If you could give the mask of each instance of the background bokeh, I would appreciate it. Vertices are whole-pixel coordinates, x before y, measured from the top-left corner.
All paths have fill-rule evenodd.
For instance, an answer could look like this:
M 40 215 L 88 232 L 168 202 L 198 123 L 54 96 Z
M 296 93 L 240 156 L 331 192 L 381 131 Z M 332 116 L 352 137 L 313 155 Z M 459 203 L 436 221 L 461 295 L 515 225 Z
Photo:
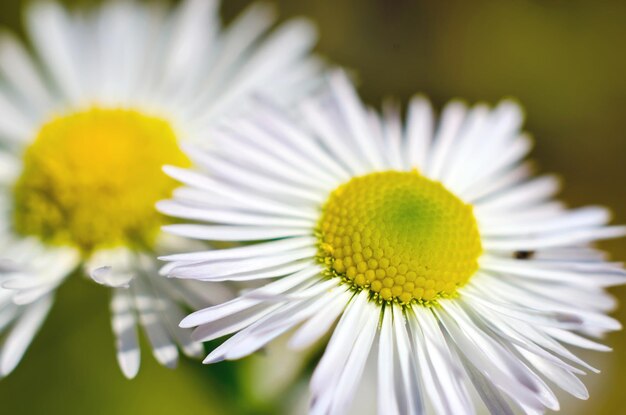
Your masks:
M 626 223 L 626 132 L 624 125 L 626 110 L 626 3 L 622 0 L 587 1 L 575 0 L 446 1 L 386 0 L 275 0 L 283 18 L 304 14 L 317 22 L 322 36 L 317 50 L 335 63 L 347 66 L 357 74 L 362 95 L 373 105 L 390 96 L 405 102 L 415 91 L 428 94 L 439 109 L 448 99 L 460 97 L 472 103 L 478 101 L 495 102 L 504 97 L 517 97 L 527 110 L 527 130 L 537 139 L 534 155 L 542 171 L 556 171 L 566 179 L 563 197 L 570 205 L 601 204 L 613 207 L 617 222 Z M 107 291 L 77 276 L 61 288 L 53 311 L 19 368 L 0 384 L 0 412 L 4 414 L 238 414 L 277 413 L 290 406 L 306 385 L 296 384 L 281 396 L 279 406 L 266 405 L 252 390 L 238 396 L 234 386 L 237 377 L 251 377 L 261 384 L 274 384 L 266 367 L 287 364 L 285 360 L 262 356 L 243 366 L 233 362 L 207 367 L 184 360 L 175 372 L 156 365 L 145 347 L 141 373 L 134 381 L 125 381 L 116 365 L 109 326 Z M 592 392 L 587 402 L 564 399 L 563 414 L 626 414 L 626 394 L 622 391 L 626 380 L 626 332 L 619 333 L 607 338 L 616 351 L 609 355 L 590 355 L 588 359 L 602 369 L 602 375 L 589 375 L 585 380 Z M 21 32 L 21 1 L 0 1 L 0 25 Z M 618 260 L 626 260 L 626 240 L 602 244 Z M 250 1 L 226 0 L 222 13 L 229 20 Z M 613 291 L 626 303 L 626 288 Z M 626 321 L 626 307 L 616 311 L 621 321 Z M 63 1 L 74 6 L 96 1 Z

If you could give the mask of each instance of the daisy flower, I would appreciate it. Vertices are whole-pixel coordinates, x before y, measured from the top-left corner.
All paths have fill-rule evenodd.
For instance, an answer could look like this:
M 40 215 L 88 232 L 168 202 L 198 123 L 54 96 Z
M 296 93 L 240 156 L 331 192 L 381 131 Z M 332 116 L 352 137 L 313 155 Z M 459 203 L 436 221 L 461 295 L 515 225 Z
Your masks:
M 167 166 L 167 174 L 185 184 L 171 200 L 160 203 L 161 212 L 194 222 L 168 225 L 171 234 L 194 239 L 242 242 L 239 247 L 167 256 L 166 271 L 174 278 L 213 282 L 263 280 L 264 284 L 229 301 L 195 312 L 182 321 L 181 327 L 195 327 L 194 338 L 203 342 L 234 334 L 208 355 L 206 363 L 243 358 L 292 328 L 291 347 L 304 348 L 333 332 L 311 380 L 311 414 L 346 414 L 368 361 L 377 366 L 377 401 L 379 414 L 471 414 L 481 408 L 477 395 L 493 414 L 536 413 L 560 408 L 553 389 L 555 385 L 580 399 L 588 395 L 578 376 L 595 369 L 570 351 L 568 345 L 605 352 L 609 348 L 593 340 L 621 326 L 605 313 L 616 304 L 603 288 L 624 282 L 624 271 L 589 245 L 593 241 L 625 235 L 625 227 L 606 226 L 610 214 L 601 206 L 569 210 L 552 198 L 559 186 L 554 176 L 532 177 L 530 165 L 523 160 L 531 147 L 529 138 L 519 132 L 522 116 L 516 104 L 504 102 L 492 110 L 482 104 L 469 108 L 457 101 L 447 105 L 437 123 L 428 102 L 419 96 L 411 102 L 404 127 L 397 109 L 390 105 L 381 116 L 363 106 L 346 77 L 341 72 L 331 76 L 329 93 L 303 101 L 297 122 L 269 106 L 212 132 L 214 149 L 188 152 L 201 171 Z
M 305 21 L 295 19 L 273 30 L 273 11 L 262 5 L 252 5 L 224 30 L 220 26 L 217 1 L 189 0 L 172 10 L 162 4 L 146 4 L 130 1 L 108 2 L 93 10 L 70 12 L 55 2 L 39 2 L 28 8 L 26 16 L 27 31 L 32 44 L 32 54 L 14 37 L 5 33 L 0 38 L 0 113 L 0 332 L 3 336 L 0 360 L 0 376 L 13 371 L 51 308 L 55 291 L 75 270 L 81 269 L 98 283 L 113 287 L 111 307 L 119 364 L 126 377 L 135 377 L 141 360 L 136 327 L 142 325 L 157 360 L 165 366 L 175 366 L 180 350 L 191 357 L 203 353 L 202 345 L 191 341 L 188 331 L 177 326 L 187 306 L 196 308 L 208 305 L 218 291 L 208 292 L 186 282 L 170 281 L 158 276 L 156 252 L 192 249 L 180 239 L 164 236 L 159 228 L 167 221 L 153 209 L 157 201 L 170 196 L 176 183 L 160 171 L 163 164 L 186 166 L 190 163 L 178 145 L 183 142 L 197 142 L 207 126 L 223 113 L 245 109 L 248 94 L 269 90 L 277 101 L 288 102 L 313 83 L 318 64 L 306 57 L 316 38 L 313 28 Z

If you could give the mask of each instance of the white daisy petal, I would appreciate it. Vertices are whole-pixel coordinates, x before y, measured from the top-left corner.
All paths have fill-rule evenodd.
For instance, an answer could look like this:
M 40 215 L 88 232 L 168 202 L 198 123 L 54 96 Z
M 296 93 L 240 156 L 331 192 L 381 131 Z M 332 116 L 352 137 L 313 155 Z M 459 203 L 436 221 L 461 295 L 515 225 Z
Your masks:
M 378 320 L 377 315 L 369 315 L 365 325 L 360 329 L 360 333 L 357 339 L 344 368 L 336 389 L 332 391 L 335 400 L 330 408 L 330 413 L 343 413 L 347 412 L 356 390 L 365 367 L 376 332 Z M 314 406 L 311 411 L 316 411 Z
M 11 183 L 18 177 L 20 167 L 18 162 L 16 161 L 14 157 L 0 150 L 0 185 L 6 185 Z
M 38 331 L 52 306 L 53 302 L 52 296 L 48 296 L 40 299 L 36 302 L 29 305 L 17 320 L 10 332 L 2 347 L 0 357 L 0 376 L 5 376 L 12 372 L 20 361 L 35 335 Z
M 339 179 L 348 179 L 350 175 L 341 165 L 334 160 L 325 152 L 316 145 L 308 140 L 305 134 L 295 127 L 291 121 L 284 116 L 279 108 L 276 108 L 269 103 L 258 103 L 266 107 L 264 113 L 257 114 L 256 118 L 261 125 L 266 124 L 269 130 L 277 133 L 275 137 L 282 138 L 290 145 L 297 149 L 301 154 L 305 155 L 313 161 L 316 165 L 325 167 L 331 175 Z
M 331 382 L 338 372 L 338 370 L 344 366 L 350 351 L 359 333 L 357 329 L 362 327 L 367 311 L 367 300 L 365 295 L 356 295 L 349 303 L 336 328 L 324 354 L 313 375 L 311 382 L 311 389 L 315 395 L 320 394 L 324 389 L 333 387 Z
M 110 250 L 101 250 L 95 253 L 89 260 L 86 265 L 88 274 L 96 283 L 115 288 L 128 288 L 130 283 L 135 276 L 137 266 L 134 259 L 131 251 L 121 248 Z
M 466 108 L 461 102 L 451 102 L 444 108 L 439 126 L 433 141 L 433 147 L 429 156 L 429 161 L 425 172 L 429 177 L 439 180 L 442 178 L 444 167 L 455 142 L 463 121 L 466 114 Z
M 559 217 L 552 218 L 544 221 L 534 221 L 531 223 L 515 223 L 504 225 L 485 226 L 481 228 L 484 235 L 495 236 L 502 236 L 525 235 L 543 232 L 565 231 L 571 228 L 578 228 L 600 226 L 606 224 L 610 218 L 610 212 L 606 209 L 599 207 L 587 207 L 564 213 Z
M 400 414 L 396 399 L 389 399 L 389 397 L 395 397 L 396 393 L 396 386 L 394 383 L 394 362 L 397 358 L 394 355 L 395 344 L 394 339 L 392 315 L 391 311 L 385 310 L 381 327 L 379 341 L 378 374 L 378 413 L 388 413 L 392 415 Z
M 195 342 L 191 336 L 191 331 L 179 327 L 178 324 L 185 316 L 183 309 L 175 302 L 166 297 L 161 299 L 163 306 L 161 313 L 161 318 L 164 322 L 168 331 L 186 356 L 193 358 L 201 358 L 204 353 L 204 348 L 201 343 Z
M 379 119 L 378 114 L 372 112 L 370 117 L 376 120 L 376 123 L 382 131 L 381 136 L 385 136 L 384 140 L 389 143 L 389 152 L 387 160 L 393 169 L 402 169 L 406 168 L 403 155 L 403 127 L 400 109 L 396 103 L 388 100 L 383 107 L 383 120 Z
M 425 405 L 423 395 L 423 385 L 415 369 L 417 365 L 415 348 L 410 338 L 409 328 L 402 311 L 397 305 L 393 307 L 394 318 L 393 327 L 397 353 L 397 359 L 392 363 L 395 367 L 396 377 L 396 385 L 395 389 L 399 398 L 397 404 L 401 409 L 401 413 L 423 413 Z M 393 362 L 384 362 L 390 364 Z
M 183 254 L 177 254 L 161 257 L 160 259 L 166 261 L 189 261 L 193 262 L 217 260 L 239 259 L 289 251 L 295 249 L 313 246 L 317 243 L 315 237 L 305 236 L 301 237 L 283 239 L 275 241 L 245 246 L 231 248 L 220 250 L 215 250 Z
M 301 302 L 296 306 L 297 310 L 285 312 L 285 311 L 274 313 L 265 321 L 258 331 L 263 332 L 272 330 L 284 326 L 291 327 L 311 317 L 329 304 L 334 302 L 335 298 L 341 295 L 343 290 L 337 287 L 336 281 L 328 280 L 327 281 L 304 288 L 297 293 L 299 294 L 295 301 L 289 301 L 293 303 Z M 322 293 L 326 293 L 329 295 L 321 296 Z
M 313 298 L 303 301 L 297 301 L 288 302 L 264 316 L 243 330 L 236 334 L 216 349 L 207 357 L 207 361 L 213 361 L 225 359 L 230 360 L 236 360 L 252 353 L 264 346 L 270 341 L 289 330 L 295 325 L 319 311 L 334 299 L 313 294 Z M 309 289 L 317 292 L 325 290 L 328 286 L 337 285 L 332 281 L 324 286 L 316 286 Z
M 332 90 L 339 104 L 339 108 L 342 112 L 351 136 L 355 140 L 354 144 L 363 150 L 365 159 L 367 160 L 371 168 L 375 170 L 381 170 L 383 167 L 383 162 L 376 150 L 374 143 L 366 138 L 368 134 L 367 116 L 365 110 L 359 100 L 354 89 L 343 72 L 338 72 L 331 79 Z
M 320 339 L 331 327 L 343 311 L 347 302 L 352 294 L 345 292 L 327 307 L 315 315 L 302 325 L 294 334 L 289 343 L 290 346 L 295 349 L 304 349 L 310 346 Z
M 275 78 L 275 74 L 282 69 L 290 66 L 297 67 L 296 63 L 313 47 L 317 37 L 314 27 L 306 19 L 292 19 L 279 27 L 273 32 L 254 50 L 247 55 L 245 62 L 241 62 L 236 72 L 229 74 L 230 78 L 226 83 L 227 87 L 218 92 L 215 101 L 209 104 L 205 119 L 211 119 L 217 117 L 231 107 L 236 102 L 240 101 L 252 92 L 256 91 L 265 81 L 272 80 L 275 84 L 280 84 L 280 79 Z
M 610 226 L 612 227 L 593 228 L 567 231 L 556 234 L 536 235 L 536 236 L 500 239 L 485 239 L 484 244 L 484 249 L 489 250 L 500 251 L 504 250 L 509 251 L 531 251 L 568 245 L 573 245 L 587 243 L 596 240 L 610 239 L 623 237 L 626 233 L 626 227 L 620 226 Z
M 198 341 L 209 341 L 240 331 L 257 322 L 271 313 L 280 307 L 280 305 L 273 305 L 271 306 L 260 306 L 246 309 L 243 311 L 234 315 L 230 315 L 218 321 L 211 324 L 202 325 L 195 329 L 193 333 L 193 338 Z M 225 354 L 221 352 L 224 349 L 217 349 L 208 355 L 204 362 L 211 362 L 220 361 L 225 359 Z
M 24 114 L 23 110 L 17 106 L 17 104 L 10 99 L 7 92 L 0 89 L 0 111 L 4 114 L 0 121 L 0 132 L 9 142 L 10 145 L 12 142 L 21 143 L 30 138 L 33 128 L 32 123 Z
M 514 415 L 514 411 L 498 389 L 473 366 L 463 355 L 461 358 L 471 381 L 489 412 L 493 414 Z
M 204 274 L 207 278 L 218 277 L 224 277 L 244 273 L 258 271 L 269 268 L 288 264 L 300 260 L 312 257 L 317 252 L 315 248 L 306 248 L 298 250 L 294 250 L 284 254 L 279 254 L 261 259 L 257 258 L 246 260 L 219 262 L 202 263 L 178 267 L 172 270 L 171 275 L 179 277 L 191 276 L 194 272 Z
M 164 169 L 167 174 L 189 185 L 204 190 L 208 190 L 215 193 L 219 197 L 225 197 L 257 211 L 272 214 L 283 214 L 309 218 L 313 216 L 305 210 L 299 211 L 289 208 L 283 204 L 273 201 L 264 199 L 260 197 L 253 197 L 230 186 L 221 186 L 216 182 L 193 172 L 170 166 L 166 166 Z
M 464 186 L 471 186 L 494 173 L 511 165 L 528 151 L 531 142 L 519 135 L 518 131 L 523 117 L 520 108 L 515 104 L 509 101 L 504 101 L 491 112 L 489 127 L 480 138 L 480 144 L 475 145 L 473 154 L 464 168 Z M 461 191 L 460 187 L 457 191 Z
M 337 184 L 337 180 L 323 169 L 320 169 L 317 163 L 310 161 L 311 156 L 297 150 L 280 139 L 281 132 L 263 126 L 261 123 L 262 118 L 251 118 L 250 123 L 243 119 L 238 125 L 238 129 L 241 133 L 241 137 L 249 137 L 248 143 L 252 146 L 257 146 L 263 151 L 276 157 L 284 163 L 289 165 L 296 171 L 303 176 L 303 180 L 311 187 L 325 189 L 328 185 L 333 186 Z
M 322 106 L 316 103 L 308 102 L 302 103 L 302 111 L 311 121 L 310 127 L 315 131 L 320 141 L 324 143 L 335 158 L 346 168 L 353 174 L 358 174 L 368 170 L 363 161 L 352 155 L 352 147 L 349 143 L 345 142 L 346 139 L 343 132 L 336 127 Z
M 0 70 L 5 78 L 23 97 L 34 109 L 40 110 L 41 106 L 46 105 L 50 105 L 52 98 L 49 89 L 45 84 L 32 59 L 19 41 L 14 35 L 7 33 L 3 33 L 0 38 Z
M 8 269 L 6 277 L 0 274 L 0 280 L 3 287 L 13 291 L 12 300 L 17 305 L 28 305 L 52 293 L 72 272 L 79 262 L 79 254 L 72 248 L 54 248 L 46 249 L 37 241 L 31 240 L 21 244 L 14 241 L 8 242 L 12 244 L 4 249 L 3 253 L 12 259 L 12 266 L 14 270 Z M 33 252 L 38 252 L 38 257 L 35 261 L 20 256 L 29 255 Z
M 544 176 L 530 181 L 514 188 L 504 193 L 495 196 L 492 200 L 484 201 L 477 205 L 477 209 L 486 215 L 490 212 L 500 210 L 523 207 L 540 202 L 554 195 L 558 190 L 560 186 L 558 179 L 551 176 Z
M 164 326 L 159 316 L 162 308 L 162 303 L 150 293 L 143 280 L 139 278 L 134 280 L 131 287 L 133 292 L 135 306 L 138 314 L 140 323 L 145 331 L 152 348 L 154 356 L 162 365 L 173 368 L 177 365 L 178 359 L 178 350 L 166 328 Z
M 454 190 L 456 183 L 462 182 L 464 178 L 462 173 L 465 160 L 471 159 L 476 151 L 476 147 L 480 146 L 484 135 L 489 134 L 490 120 L 491 113 L 486 105 L 479 104 L 467 110 L 467 115 L 463 124 L 459 130 L 453 145 L 449 151 L 449 155 L 445 161 L 445 167 L 441 172 L 441 181 Z
M 256 290 L 248 292 L 249 295 L 243 296 L 221 304 L 198 311 L 188 316 L 180 322 L 180 327 L 192 327 L 201 325 L 211 323 L 251 308 L 263 303 L 263 301 L 253 297 Z M 258 290 L 267 293 L 280 294 L 292 289 L 308 280 L 319 272 L 316 268 L 312 268 L 298 272 L 269 284 Z
M 182 203 L 163 201 L 158 204 L 157 208 L 161 213 L 186 219 L 230 225 L 244 225 L 267 226 L 305 228 L 314 226 L 314 222 L 306 219 L 287 219 L 276 217 L 233 212 L 228 210 L 210 210 L 201 208 L 186 206 Z
M 481 263 L 484 270 L 505 274 L 552 281 L 567 281 L 591 285 L 618 285 L 626 282 L 626 274 L 621 270 L 617 270 L 613 272 L 596 272 L 591 275 L 587 273 L 580 273 L 569 271 L 554 270 L 547 268 L 539 268 L 532 264 L 528 264 L 522 261 L 517 261 L 513 259 L 506 259 L 484 258 Z
M 37 51 L 45 65 L 49 69 L 57 84 L 64 94 L 73 99 L 81 99 L 81 87 L 79 82 L 81 75 L 77 67 L 77 60 L 75 38 L 69 33 L 71 25 L 68 21 L 68 17 L 65 11 L 59 4 L 52 2 L 41 2 L 30 6 L 27 13 L 28 30 Z
M 198 101 L 201 102 L 210 97 L 214 97 L 226 82 L 238 60 L 245 56 L 247 51 L 263 34 L 271 25 L 275 17 L 272 9 L 268 4 L 258 3 L 252 3 L 245 11 L 241 13 L 231 25 L 226 29 L 220 40 L 223 45 L 219 52 L 213 59 L 213 64 L 210 69 L 206 79 L 207 85 Z
M 574 375 L 568 371 L 550 364 L 527 352 L 522 351 L 522 354 L 545 376 L 565 391 L 578 398 L 584 400 L 588 399 L 589 395 L 587 390 L 583 383 Z
M 296 228 L 281 228 L 269 226 L 251 226 L 247 227 L 223 226 L 201 225 L 190 225 L 183 224 L 179 225 L 168 225 L 162 229 L 175 235 L 196 239 L 223 241 L 251 241 L 267 239 L 287 238 L 292 237 L 305 236 L 310 233 L 304 228 L 300 229 Z
M 544 328 L 543 331 L 553 338 L 563 343 L 573 345 L 581 348 L 599 351 L 603 352 L 607 352 L 613 350 L 609 347 L 604 345 L 585 338 L 574 333 L 565 330 L 553 328 Z
M 10 303 L 5 302 L 7 296 L 5 291 L 2 299 L 4 304 L 0 310 L 0 331 L 4 330 L 7 327 L 14 321 L 20 310 L 20 307 Z
M 433 116 L 432 109 L 428 101 L 422 97 L 414 97 L 409 105 L 406 132 L 405 131 L 406 138 L 405 157 L 408 163 L 407 167 L 416 167 L 424 171 L 428 157 L 427 157 L 430 152 L 431 143 L 433 135 Z
M 132 379 L 137 375 L 140 364 L 140 353 L 138 336 L 137 331 L 137 317 L 135 313 L 135 308 L 131 294 L 126 289 L 115 289 L 111 300 L 112 324 L 113 332 L 116 338 L 117 357 L 118 363 L 123 373 L 127 378 Z
M 488 197 L 512 186 L 516 185 L 521 182 L 528 179 L 533 171 L 532 164 L 528 163 L 523 163 L 495 177 L 490 177 L 486 180 L 477 182 L 473 185 L 468 187 L 459 194 L 466 200 L 473 203 L 484 197 Z
M 474 160 L 475 164 L 474 174 L 468 174 L 465 178 L 463 185 L 460 185 L 454 189 L 458 194 L 462 194 L 468 189 L 476 186 L 489 179 L 495 179 L 501 174 L 517 164 L 528 154 L 532 147 L 532 142 L 530 138 L 522 134 L 519 138 L 503 145 L 503 148 L 498 148 L 499 153 L 490 154 L 490 156 L 482 158 L 478 157 Z M 478 163 L 487 163 L 482 165 Z M 490 146 L 482 146 L 487 148 Z
M 436 369 L 434 373 L 437 380 L 446 394 L 445 404 L 449 413 L 474 413 L 467 390 L 461 381 L 460 370 L 458 363 L 454 362 L 450 358 L 446 343 L 436 321 L 430 313 L 423 310 L 415 310 L 417 321 L 422 329 L 424 343 L 427 349 L 429 356 L 433 359 L 432 364 Z
M 90 272 L 90 275 L 93 280 L 99 284 L 104 285 L 111 287 L 118 288 L 122 287 L 124 288 L 128 288 L 131 280 L 134 278 L 134 274 L 123 274 L 115 273 L 113 269 L 109 266 L 103 266 L 95 269 Z
M 234 182 L 243 187 L 249 187 L 253 182 L 252 190 L 259 191 L 263 188 L 262 193 L 282 194 L 286 197 L 297 198 L 312 202 L 317 203 L 322 199 L 324 195 L 314 189 L 308 189 L 270 177 L 263 177 L 256 174 L 240 170 L 237 165 L 226 162 L 216 155 L 203 152 L 199 150 L 188 149 L 187 151 L 194 160 L 197 163 L 208 170 L 213 172 L 214 175 L 222 177 L 229 181 Z
M 168 81 L 181 83 L 190 78 L 197 81 L 196 73 L 189 74 L 189 67 L 200 69 L 202 65 L 200 60 L 205 58 L 201 55 L 211 53 L 211 49 L 214 45 L 216 33 L 219 29 L 218 14 L 217 7 L 219 2 L 214 0 L 184 0 L 180 5 L 172 19 L 172 29 L 165 60 L 164 77 Z

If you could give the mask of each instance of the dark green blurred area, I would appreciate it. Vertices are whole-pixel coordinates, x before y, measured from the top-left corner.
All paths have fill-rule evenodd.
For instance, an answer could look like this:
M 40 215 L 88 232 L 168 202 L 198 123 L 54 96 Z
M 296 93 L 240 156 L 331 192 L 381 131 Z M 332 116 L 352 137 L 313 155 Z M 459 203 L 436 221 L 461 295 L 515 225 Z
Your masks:
M 626 1 L 558 1 L 503 1 L 321 0 L 277 0 L 282 17 L 304 14 L 317 22 L 322 36 L 318 50 L 334 62 L 350 67 L 359 77 L 361 93 L 370 104 L 378 105 L 383 98 L 396 97 L 405 102 L 414 92 L 425 92 L 439 108 L 451 98 L 494 103 L 504 97 L 517 97 L 527 110 L 526 129 L 537 138 L 535 157 L 543 171 L 558 172 L 566 179 L 563 197 L 570 205 L 601 204 L 613 207 L 617 222 L 626 223 L 626 163 L 626 133 L 623 125 L 626 113 Z M 109 321 L 107 291 L 77 276 L 60 290 L 55 308 L 19 368 L 7 379 L 0 381 L 0 411 L 4 414 L 184 414 L 255 413 L 232 397 L 233 364 L 205 367 L 187 360 L 174 372 L 157 365 L 144 347 L 141 372 L 135 381 L 125 381 L 116 365 Z M 590 361 L 602 369 L 602 375 L 589 375 L 585 380 L 591 390 L 591 400 L 581 403 L 571 398 L 563 400 L 563 413 L 598 414 L 625 414 L 626 396 L 621 390 L 626 377 L 626 333 L 622 332 L 607 339 L 616 350 L 609 356 L 591 355 Z M 20 31 L 20 1 L 0 2 L 0 24 Z M 626 260 L 626 240 L 603 244 L 617 260 Z M 250 1 L 226 0 L 224 14 L 229 20 Z M 614 291 L 626 304 L 626 288 Z M 626 308 L 617 312 L 621 321 L 626 321 Z M 89 0 L 65 3 L 96 3 Z

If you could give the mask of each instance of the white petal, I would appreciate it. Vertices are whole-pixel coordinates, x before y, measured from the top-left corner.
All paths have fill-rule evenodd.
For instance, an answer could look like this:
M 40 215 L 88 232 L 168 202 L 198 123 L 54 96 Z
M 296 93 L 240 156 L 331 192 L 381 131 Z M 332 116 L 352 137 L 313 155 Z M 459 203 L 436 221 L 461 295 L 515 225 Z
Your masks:
M 223 226 L 181 224 L 164 226 L 163 230 L 171 233 L 175 235 L 182 236 L 194 239 L 221 241 L 253 241 L 301 236 L 306 236 L 311 234 L 311 229 L 303 229 L 279 227 L 267 226 Z
M 392 415 L 400 414 L 397 401 L 394 380 L 394 364 L 395 358 L 394 353 L 395 345 L 392 324 L 392 314 L 390 309 L 386 309 L 384 312 L 379 341 L 378 372 L 378 414 L 386 413 Z
M 0 375 L 5 376 L 12 372 L 18 364 L 44 321 L 52 305 L 53 301 L 52 296 L 47 296 L 42 298 L 35 303 L 28 305 L 26 309 L 17 321 L 8 336 L 2 348 L 0 359 Z
M 212 105 L 221 105 L 215 98 L 222 88 L 226 85 L 233 69 L 241 58 L 246 55 L 246 51 L 255 43 L 272 24 L 275 17 L 272 7 L 268 4 L 252 3 L 224 31 L 220 37 L 221 46 L 219 51 L 213 59 L 211 67 L 205 75 L 206 84 L 203 89 L 203 93 L 197 99 L 198 104 L 213 99 Z
M 282 252 L 286 252 L 295 249 L 313 246 L 317 243 L 317 238 L 310 236 L 305 236 L 255 244 L 246 246 L 184 254 L 176 254 L 159 258 L 165 261 L 191 261 L 195 262 L 204 261 L 236 259 L 266 255 Z
M 427 100 L 421 96 L 417 96 L 412 99 L 409 106 L 405 133 L 406 151 L 405 156 L 408 162 L 406 167 L 416 167 L 422 171 L 425 171 L 428 156 L 431 152 L 430 149 L 433 136 L 433 117 L 432 108 Z
M 302 105 L 301 111 L 307 121 L 307 125 L 315 132 L 317 137 L 329 150 L 335 159 L 339 162 L 354 175 L 364 174 L 368 172 L 368 168 L 366 162 L 359 157 L 357 152 L 353 151 L 353 145 L 348 142 L 348 132 L 338 129 L 334 122 L 330 118 L 326 108 L 315 102 L 305 101 Z
M 134 297 L 135 306 L 139 316 L 139 320 L 150 342 L 155 359 L 163 365 L 172 368 L 176 367 L 178 360 L 178 350 L 176 346 L 173 342 L 159 315 L 161 310 L 162 305 L 150 292 L 142 278 L 137 278 L 132 281 L 131 287 Z
M 437 180 L 443 178 L 446 163 L 455 142 L 466 113 L 466 107 L 460 102 L 453 101 L 447 104 L 443 111 L 439 125 L 433 142 L 433 146 L 429 156 L 427 167 L 425 171 L 426 175 L 431 178 Z
M 267 123 L 275 131 L 278 138 L 284 135 L 286 141 L 291 145 L 298 149 L 300 153 L 312 159 L 315 164 L 326 171 L 334 177 L 341 181 L 346 181 L 350 179 L 350 173 L 344 169 L 340 164 L 319 147 L 316 142 L 310 139 L 299 127 L 299 125 L 286 118 L 279 108 L 266 104 L 263 109 L 266 116 L 258 116 L 258 123 Z
M 378 116 L 375 112 L 371 114 L 371 118 L 378 120 L 378 124 L 382 124 L 383 131 L 381 135 L 387 143 L 389 150 L 387 155 L 387 161 L 394 170 L 404 170 L 409 166 L 405 166 L 403 150 L 403 128 L 400 109 L 395 102 L 387 101 L 383 107 L 383 120 L 380 120 Z
M 516 222 L 504 224 L 481 226 L 481 234 L 485 235 L 494 236 L 531 235 L 539 232 L 543 233 L 561 231 L 567 230 L 573 228 L 592 227 L 604 225 L 610 220 L 610 213 L 607 209 L 600 207 L 589 207 L 568 211 L 557 217 L 544 220 L 539 220 L 524 222 Z
M 425 413 L 425 407 L 423 385 L 424 381 L 420 378 L 417 370 L 416 351 L 413 343 L 410 338 L 408 326 L 405 315 L 400 307 L 394 304 L 393 309 L 393 332 L 396 349 L 396 358 L 394 362 L 386 362 L 395 366 L 395 391 L 398 398 L 398 405 L 400 409 L 400 413 Z
M 330 413 L 346 413 L 353 398 L 361 379 L 377 329 L 378 319 L 378 315 L 372 313 L 368 317 L 365 324 L 361 329 L 358 337 L 343 370 L 336 387 L 332 392 L 335 399 L 330 409 Z
M 317 225 L 314 221 L 307 219 L 300 219 L 284 218 L 277 216 L 273 216 L 235 212 L 231 210 L 223 209 L 214 209 L 189 206 L 179 202 L 173 201 L 162 201 L 157 204 L 157 209 L 164 214 L 184 219 L 223 224 L 228 225 L 240 225 L 245 226 L 249 225 L 262 226 L 287 227 L 312 229 Z
M 35 138 L 34 133 L 36 127 L 36 123 L 28 119 L 23 109 L 18 106 L 15 98 L 10 97 L 4 89 L 0 89 L 0 112 L 4 115 L 0 120 L 0 134 L 8 140 L 17 143 L 25 143 Z
M 241 204 L 243 206 L 262 212 L 309 218 L 316 218 L 317 216 L 307 208 L 299 209 L 259 197 L 253 197 L 252 195 L 218 182 L 210 178 L 191 171 L 171 166 L 165 166 L 164 171 L 173 178 L 191 186 L 198 188 Z
M 3 33 L 0 38 L 0 70 L 9 84 L 18 91 L 29 104 L 33 106 L 33 110 L 49 105 L 52 99 L 50 92 L 30 55 L 16 37 L 8 33 Z
M 367 312 L 368 302 L 366 294 L 356 295 L 347 306 L 345 311 L 340 319 L 326 348 L 326 350 L 313 375 L 310 384 L 311 390 L 315 396 L 321 393 L 328 387 L 329 383 L 335 376 L 340 368 L 343 368 L 348 357 L 349 352 L 357 338 L 359 329 L 362 325 L 364 320 L 364 316 Z
M 211 172 L 214 176 L 221 177 L 230 182 L 234 182 L 253 191 L 262 195 L 270 194 L 275 196 L 279 195 L 283 198 L 300 202 L 319 204 L 323 203 L 326 197 L 326 193 L 313 188 L 304 187 L 287 180 L 283 177 L 271 177 L 260 173 L 251 169 L 243 169 L 233 161 L 219 155 L 198 149 L 192 150 L 186 150 L 186 153 L 198 164 Z
M 348 80 L 347 76 L 342 72 L 336 72 L 330 77 L 331 89 L 339 105 L 339 109 L 345 118 L 347 126 L 357 148 L 362 149 L 364 155 L 370 166 L 374 171 L 383 169 L 385 167 L 381 158 L 371 137 L 367 120 L 367 115 L 352 85 Z
M 209 116 L 216 117 L 221 111 L 225 110 L 237 100 L 249 94 L 265 82 L 274 77 L 277 72 L 301 58 L 311 49 L 317 38 L 316 32 L 312 24 L 304 19 L 293 19 L 278 27 L 267 39 L 255 49 L 235 73 L 228 84 L 228 88 L 213 102 L 219 105 Z
M 603 352 L 607 352 L 613 350 L 609 347 L 604 345 L 585 338 L 574 333 L 564 330 L 553 328 L 544 328 L 543 331 L 547 333 L 552 337 L 561 342 L 570 344 L 579 347 Z
M 79 99 L 82 91 L 80 81 L 82 75 L 77 68 L 77 53 L 76 39 L 70 31 L 72 26 L 69 22 L 65 10 L 59 4 L 51 2 L 32 4 L 27 11 L 27 27 L 31 38 L 38 53 L 53 76 L 58 85 L 66 96 L 72 99 Z
M 120 367 L 123 373 L 127 378 L 132 379 L 137 375 L 140 364 L 140 351 L 136 326 L 137 322 L 132 296 L 127 290 L 121 289 L 114 289 L 111 304 L 112 319 L 111 321 L 113 332 L 116 338 L 117 360 Z
M 560 182 L 555 176 L 543 176 L 534 179 L 523 184 L 512 188 L 485 201 L 481 201 L 476 207 L 478 212 L 477 215 L 487 214 L 490 212 L 501 210 L 514 210 L 538 203 L 553 196 L 560 189 Z
M 294 334 L 289 342 L 289 346 L 297 350 L 301 350 L 311 346 L 323 336 L 331 327 L 344 310 L 349 302 L 352 295 L 351 291 L 346 291 L 327 307 L 315 315 L 301 326 Z
M 244 295 L 223 303 L 192 313 L 180 322 L 180 327 L 192 327 L 210 323 L 229 316 L 262 303 L 262 301 L 254 298 L 254 293 L 258 292 L 262 292 L 278 294 L 286 292 L 298 286 L 307 281 L 316 275 L 318 271 L 313 268 L 279 279 L 260 288 L 251 291 Z
M 262 271 L 269 268 L 287 264 L 304 259 L 315 259 L 317 252 L 317 248 L 303 248 L 305 249 L 295 250 L 282 254 L 267 255 L 262 257 L 232 261 L 200 263 L 187 266 L 181 266 L 173 269 L 171 275 L 181 278 L 199 276 L 209 279 L 231 276 L 237 274 L 248 273 L 258 271 Z
M 483 248 L 486 250 L 505 251 L 535 251 L 533 250 L 565 246 L 570 246 L 605 239 L 618 238 L 626 235 L 626 227 L 620 226 L 610 226 L 608 227 L 573 230 L 556 234 L 538 234 L 534 237 L 524 237 L 501 239 L 489 238 L 485 238 L 483 242 Z
M 445 398 L 443 403 L 449 413 L 454 414 L 474 414 L 475 410 L 472 404 L 465 386 L 462 381 L 463 377 L 460 363 L 453 360 L 445 340 L 435 318 L 428 310 L 424 310 L 420 308 L 414 308 L 416 320 L 410 318 L 409 321 L 414 321 L 418 323 L 422 330 L 424 342 L 428 355 L 432 362 L 433 372 L 437 381 L 442 389 L 445 393 Z M 411 328 L 415 331 L 415 323 Z
M 529 353 L 523 352 L 524 356 L 541 372 L 541 374 L 556 384 L 562 389 L 579 399 L 587 400 L 589 396 L 589 394 L 584 384 L 574 375 L 568 371 L 559 367 L 557 367 Z

